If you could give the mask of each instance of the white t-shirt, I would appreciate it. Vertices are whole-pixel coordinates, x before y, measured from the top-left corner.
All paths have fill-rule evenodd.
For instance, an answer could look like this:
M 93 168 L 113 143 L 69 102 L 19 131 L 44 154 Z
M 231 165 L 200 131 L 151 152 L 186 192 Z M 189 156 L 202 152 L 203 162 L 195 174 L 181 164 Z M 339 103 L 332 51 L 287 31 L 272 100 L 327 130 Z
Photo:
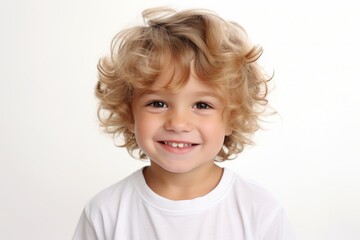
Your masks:
M 97 194 L 85 207 L 80 219 L 74 235 L 73 240 L 91 240 L 95 239 L 104 240 L 208 240 L 216 239 L 223 240 L 291 240 L 295 238 L 286 215 L 279 201 L 265 189 L 252 182 L 243 179 L 229 169 L 225 168 L 222 178 L 216 188 L 204 196 L 189 200 L 170 200 L 157 195 L 147 186 L 141 169 L 124 179 Z

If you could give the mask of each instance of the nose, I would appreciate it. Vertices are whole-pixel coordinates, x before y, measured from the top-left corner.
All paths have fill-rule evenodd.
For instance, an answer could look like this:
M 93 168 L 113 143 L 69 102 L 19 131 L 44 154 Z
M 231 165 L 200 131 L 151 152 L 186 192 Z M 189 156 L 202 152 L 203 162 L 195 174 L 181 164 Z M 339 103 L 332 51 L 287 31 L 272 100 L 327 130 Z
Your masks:
M 191 113 L 187 111 L 174 110 L 170 111 L 169 111 L 164 127 L 165 129 L 169 131 L 180 132 L 190 132 L 193 128 L 192 118 Z

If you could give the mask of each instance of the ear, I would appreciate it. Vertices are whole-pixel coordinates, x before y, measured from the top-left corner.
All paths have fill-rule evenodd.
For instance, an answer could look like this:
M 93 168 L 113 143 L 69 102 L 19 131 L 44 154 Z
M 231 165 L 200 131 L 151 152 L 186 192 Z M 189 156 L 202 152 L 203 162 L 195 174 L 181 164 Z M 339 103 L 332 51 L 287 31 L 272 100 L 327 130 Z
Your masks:
M 127 129 L 132 133 L 134 133 L 134 124 L 132 124 L 128 126 Z
M 232 129 L 227 129 L 225 133 L 225 136 L 228 136 L 232 134 Z
M 233 128 L 231 126 L 227 125 L 225 131 L 225 136 L 228 136 L 232 134 L 233 130 Z
M 232 134 L 233 130 L 232 121 L 230 121 L 230 114 L 232 114 L 228 111 L 224 110 L 223 115 L 223 120 L 225 124 L 225 136 L 228 136 Z

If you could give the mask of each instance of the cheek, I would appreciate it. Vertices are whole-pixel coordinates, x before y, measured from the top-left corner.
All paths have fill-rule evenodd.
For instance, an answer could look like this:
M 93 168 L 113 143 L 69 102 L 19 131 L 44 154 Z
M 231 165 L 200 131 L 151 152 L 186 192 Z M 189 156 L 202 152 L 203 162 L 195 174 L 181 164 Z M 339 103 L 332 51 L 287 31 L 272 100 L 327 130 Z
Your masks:
M 157 129 L 159 126 L 160 122 L 153 117 L 146 115 L 143 114 L 143 115 L 136 116 L 134 126 L 134 132 L 137 137 L 141 136 L 145 137 L 153 134 L 156 128 Z
M 147 127 L 144 121 L 135 121 L 134 128 L 134 133 L 136 141 L 139 146 L 142 150 L 146 149 L 147 143 L 149 138 L 151 138 L 151 128 Z
M 202 121 L 200 126 L 202 130 L 203 134 L 204 134 L 210 138 L 211 137 L 213 137 L 221 139 L 227 134 L 227 130 L 222 120 L 217 118 L 210 121 Z

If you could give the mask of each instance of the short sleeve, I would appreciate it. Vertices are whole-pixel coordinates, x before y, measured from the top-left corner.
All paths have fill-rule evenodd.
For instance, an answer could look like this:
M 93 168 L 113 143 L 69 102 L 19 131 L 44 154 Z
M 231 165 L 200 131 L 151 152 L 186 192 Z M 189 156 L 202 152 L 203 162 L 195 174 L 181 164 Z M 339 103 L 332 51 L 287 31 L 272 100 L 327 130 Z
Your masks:
M 73 238 L 73 240 L 98 240 L 96 233 L 94 229 L 93 225 L 89 219 L 86 213 L 85 208 L 82 213 L 75 231 Z
M 296 237 L 292 228 L 289 220 L 287 215 L 282 207 L 280 207 L 276 213 L 272 216 L 264 227 L 263 230 L 263 236 L 260 238 L 263 240 L 296 240 Z

